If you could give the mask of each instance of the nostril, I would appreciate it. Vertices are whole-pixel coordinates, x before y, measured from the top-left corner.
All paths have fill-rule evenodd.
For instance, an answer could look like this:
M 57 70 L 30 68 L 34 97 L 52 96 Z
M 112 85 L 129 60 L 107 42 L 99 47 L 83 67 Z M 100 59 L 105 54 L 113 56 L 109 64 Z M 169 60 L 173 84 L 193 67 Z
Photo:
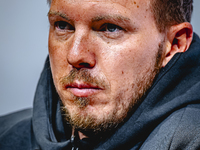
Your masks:
M 92 66 L 88 63 L 81 63 L 80 62 L 79 67 L 89 68 L 92 68 Z

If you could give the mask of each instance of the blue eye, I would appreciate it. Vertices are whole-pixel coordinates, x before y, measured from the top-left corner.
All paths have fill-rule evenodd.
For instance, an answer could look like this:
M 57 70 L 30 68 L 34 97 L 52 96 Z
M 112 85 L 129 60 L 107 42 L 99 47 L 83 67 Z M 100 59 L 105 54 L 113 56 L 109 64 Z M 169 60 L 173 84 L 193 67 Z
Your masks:
M 108 24 L 107 27 L 107 31 L 112 32 L 114 32 L 118 30 L 119 28 L 119 27 L 113 24 Z
M 74 30 L 74 27 L 68 23 L 64 21 L 58 21 L 56 22 L 55 23 L 55 27 L 59 29 L 60 30 Z
M 107 23 L 108 24 L 104 24 L 101 28 L 100 31 L 114 32 L 116 32 L 120 30 L 124 30 L 122 28 L 118 26 L 113 24 Z
M 63 21 L 58 21 L 60 22 L 56 22 L 56 25 L 59 29 L 63 29 L 62 30 L 66 28 L 67 24 L 67 23 Z

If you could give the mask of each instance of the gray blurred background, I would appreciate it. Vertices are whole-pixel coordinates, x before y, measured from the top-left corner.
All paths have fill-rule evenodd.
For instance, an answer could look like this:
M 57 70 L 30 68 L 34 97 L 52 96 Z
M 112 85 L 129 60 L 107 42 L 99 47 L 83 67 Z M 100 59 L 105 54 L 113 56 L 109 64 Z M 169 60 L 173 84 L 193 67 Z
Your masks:
M 31 107 L 33 102 L 34 94 L 39 77 L 46 57 L 48 53 L 48 30 L 49 26 L 48 24 L 47 13 L 49 8 L 45 0 L 21 0 L 17 1 L 13 0 L 0 0 L 0 115 L 26 108 Z M 200 0 L 194 0 L 194 11 L 192 19 L 192 23 L 194 28 L 194 31 L 200 35 Z

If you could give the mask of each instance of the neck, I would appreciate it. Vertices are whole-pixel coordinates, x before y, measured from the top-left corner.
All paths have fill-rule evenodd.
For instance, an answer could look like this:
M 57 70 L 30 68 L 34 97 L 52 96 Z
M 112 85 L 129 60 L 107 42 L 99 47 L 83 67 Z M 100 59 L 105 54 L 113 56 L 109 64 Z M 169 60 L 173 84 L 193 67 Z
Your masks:
M 80 131 L 79 130 L 77 135 L 75 135 L 75 129 L 73 127 L 72 132 L 72 136 L 74 137 L 78 135 L 80 140 L 82 140 L 84 138 L 90 138 L 84 134 Z
M 83 138 L 90 138 L 82 133 L 83 132 L 78 131 L 78 134 L 81 141 Z

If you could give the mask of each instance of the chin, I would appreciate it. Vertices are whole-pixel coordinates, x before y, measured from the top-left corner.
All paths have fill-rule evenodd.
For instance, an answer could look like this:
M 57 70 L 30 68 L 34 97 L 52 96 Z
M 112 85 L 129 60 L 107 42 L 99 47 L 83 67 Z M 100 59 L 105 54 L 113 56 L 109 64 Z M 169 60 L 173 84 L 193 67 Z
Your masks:
M 66 100 L 63 101 L 62 112 L 63 112 L 63 116 L 65 116 L 66 121 L 71 124 L 72 128 L 83 131 L 91 131 L 95 133 L 104 132 L 114 129 L 121 123 L 125 120 L 124 119 L 129 115 L 127 115 L 133 105 L 132 100 L 132 98 L 125 100 L 121 98 L 123 97 L 118 96 L 118 98 L 110 99 L 109 100 L 111 101 L 105 102 L 103 104 L 102 99 L 100 103 L 96 97 L 96 99 L 92 99 L 87 97 L 81 97 L 74 99 L 73 103 L 66 103 Z

